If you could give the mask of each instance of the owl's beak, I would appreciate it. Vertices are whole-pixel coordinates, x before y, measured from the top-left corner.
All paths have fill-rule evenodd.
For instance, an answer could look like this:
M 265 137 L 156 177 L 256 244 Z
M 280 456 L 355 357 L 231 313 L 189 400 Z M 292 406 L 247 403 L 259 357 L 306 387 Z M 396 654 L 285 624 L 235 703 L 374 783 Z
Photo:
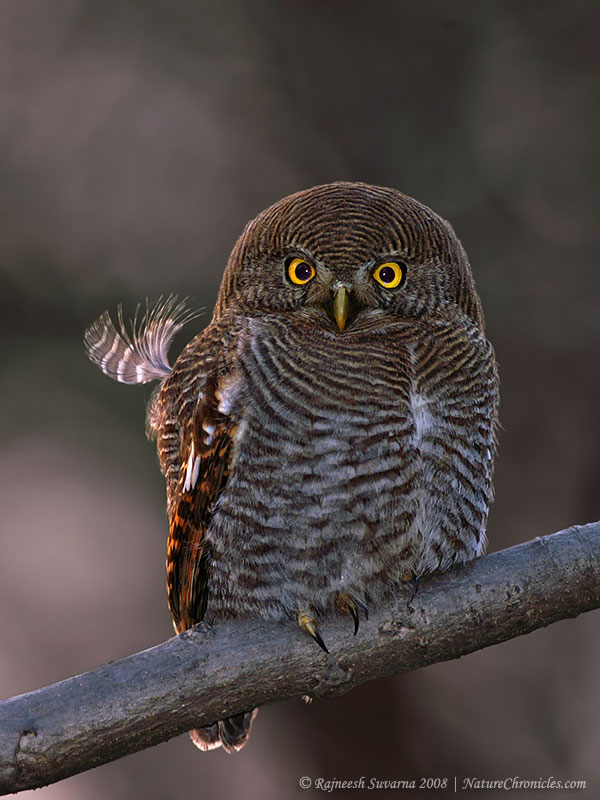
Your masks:
M 335 289 L 333 304 L 333 314 L 338 327 L 339 331 L 343 332 L 348 318 L 349 308 L 349 294 L 347 288 L 342 285 Z

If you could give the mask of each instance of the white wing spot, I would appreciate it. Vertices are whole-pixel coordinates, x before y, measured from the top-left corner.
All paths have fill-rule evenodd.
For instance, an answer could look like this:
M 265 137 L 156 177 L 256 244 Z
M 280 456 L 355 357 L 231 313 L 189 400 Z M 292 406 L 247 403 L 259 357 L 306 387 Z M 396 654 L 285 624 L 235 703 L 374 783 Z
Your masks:
M 200 457 L 195 457 L 193 442 L 192 445 L 190 455 L 187 462 L 186 475 L 183 488 L 183 492 L 189 492 L 194 488 L 198 479 L 200 464 Z
M 194 463 L 193 471 L 192 476 L 192 489 L 196 486 L 198 479 L 201 460 L 200 457 L 196 457 Z
M 210 445 L 213 439 L 215 430 L 215 426 L 207 422 L 202 422 L 202 428 L 206 435 L 205 440 L 206 445 Z

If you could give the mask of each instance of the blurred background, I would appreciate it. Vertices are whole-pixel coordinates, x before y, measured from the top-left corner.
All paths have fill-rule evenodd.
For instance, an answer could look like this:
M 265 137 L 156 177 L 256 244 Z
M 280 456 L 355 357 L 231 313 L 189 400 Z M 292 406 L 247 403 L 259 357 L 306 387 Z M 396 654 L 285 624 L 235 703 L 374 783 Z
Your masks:
M 190 296 L 207 314 L 187 327 L 178 347 L 207 324 L 229 250 L 248 219 L 285 194 L 334 179 L 359 180 L 397 187 L 450 219 L 469 254 L 500 366 L 502 398 L 496 497 L 489 524 L 490 551 L 600 517 L 599 166 L 600 5 L 583 1 L 397 0 L 252 0 L 2 0 L 0 7 L 0 344 L 2 355 L 0 486 L 2 557 L 0 564 L 0 692 L 4 697 L 36 688 L 159 643 L 172 635 L 164 587 L 164 487 L 152 444 L 143 437 L 148 387 L 125 387 L 106 379 L 83 355 L 82 330 L 104 310 L 122 302 L 129 316 L 138 301 L 172 292 Z M 262 708 L 249 745 L 237 756 L 199 753 L 185 736 L 35 793 L 38 800 L 181 799 L 198 796 L 280 798 L 302 796 L 300 776 L 333 778 L 506 777 L 587 779 L 589 797 L 600 792 L 600 646 L 598 611 L 458 660 L 360 687 L 344 697 L 305 705 L 299 700 Z

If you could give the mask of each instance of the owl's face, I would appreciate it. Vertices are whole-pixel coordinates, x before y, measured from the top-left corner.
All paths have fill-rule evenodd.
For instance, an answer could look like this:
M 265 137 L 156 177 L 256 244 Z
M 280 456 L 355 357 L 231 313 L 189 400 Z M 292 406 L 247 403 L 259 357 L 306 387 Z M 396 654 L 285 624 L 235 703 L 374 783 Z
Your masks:
M 441 313 L 449 306 L 457 307 L 478 324 L 482 324 L 481 312 L 466 255 L 450 225 L 429 209 L 395 190 L 356 183 L 336 183 L 316 187 L 285 198 L 263 212 L 246 226 L 231 255 L 220 291 L 216 314 L 234 310 L 251 315 L 282 312 L 299 314 L 339 334 L 368 323 L 408 319 L 428 313 Z

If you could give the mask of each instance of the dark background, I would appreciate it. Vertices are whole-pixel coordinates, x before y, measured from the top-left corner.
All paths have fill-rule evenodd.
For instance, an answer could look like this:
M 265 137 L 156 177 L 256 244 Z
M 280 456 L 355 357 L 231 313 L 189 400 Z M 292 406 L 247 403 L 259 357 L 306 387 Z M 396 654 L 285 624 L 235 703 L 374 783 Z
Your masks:
M 267 205 L 295 190 L 340 178 L 395 186 L 451 220 L 470 256 L 500 367 L 502 390 L 500 453 L 496 473 L 496 500 L 488 526 L 491 551 L 600 517 L 599 310 L 598 242 L 600 6 L 592 2 L 333 0 L 191 2 L 184 0 L 2 0 L 0 7 L 0 340 L 2 361 L 0 487 L 2 554 L 0 565 L 0 693 L 6 696 L 44 685 L 160 642 L 172 634 L 164 591 L 164 488 L 152 446 L 144 439 L 144 406 L 150 390 L 109 382 L 83 356 L 82 330 L 103 311 L 170 292 L 191 296 L 208 312 L 185 330 L 189 339 L 209 318 L 226 258 L 244 223 Z M 239 755 L 199 753 L 185 736 L 34 794 L 40 800 L 223 797 L 308 797 L 296 786 L 300 776 L 402 778 L 448 776 L 585 779 L 590 798 L 600 792 L 599 643 L 597 612 L 455 661 L 361 687 L 343 698 L 305 704 L 295 701 L 261 709 L 249 746 Z

